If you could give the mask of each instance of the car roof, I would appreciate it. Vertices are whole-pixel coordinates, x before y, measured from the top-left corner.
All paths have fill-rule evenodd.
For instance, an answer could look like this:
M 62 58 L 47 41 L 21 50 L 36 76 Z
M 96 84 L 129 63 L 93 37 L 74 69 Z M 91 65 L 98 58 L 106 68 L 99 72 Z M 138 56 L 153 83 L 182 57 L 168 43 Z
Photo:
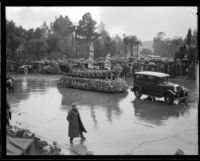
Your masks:
M 140 72 L 135 72 L 135 74 L 148 75 L 159 77 L 168 77 L 171 76 L 165 73 L 157 72 L 146 71 L 142 71 Z

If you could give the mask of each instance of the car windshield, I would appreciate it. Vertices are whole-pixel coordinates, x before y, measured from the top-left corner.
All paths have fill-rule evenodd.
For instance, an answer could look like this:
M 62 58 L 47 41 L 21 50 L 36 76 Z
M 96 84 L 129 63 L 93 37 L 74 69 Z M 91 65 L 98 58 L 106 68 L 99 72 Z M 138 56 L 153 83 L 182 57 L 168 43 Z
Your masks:
M 158 79 L 162 82 L 168 82 L 169 81 L 169 77 L 163 77 Z

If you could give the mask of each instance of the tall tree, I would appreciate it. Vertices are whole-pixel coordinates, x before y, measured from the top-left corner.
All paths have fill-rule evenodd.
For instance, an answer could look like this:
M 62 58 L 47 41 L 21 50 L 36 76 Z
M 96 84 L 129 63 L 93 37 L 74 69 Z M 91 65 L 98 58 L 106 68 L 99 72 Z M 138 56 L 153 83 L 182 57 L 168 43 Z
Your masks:
M 196 28 L 193 32 L 191 40 L 191 44 L 195 46 L 197 46 L 197 30 Z
M 46 21 L 44 21 L 44 22 L 41 28 L 42 28 L 43 32 L 43 37 L 47 38 L 49 33 L 50 33 L 50 30 L 47 24 L 46 25 Z
M 45 54 L 48 47 L 46 42 L 45 41 L 41 39 L 34 38 L 30 40 L 29 39 L 28 46 L 29 52 L 31 53 L 33 57 L 35 57 L 38 61 L 41 60 L 41 59 L 44 55 Z
M 189 47 L 191 44 L 192 36 L 191 29 L 188 29 L 188 32 L 186 38 L 186 43 Z
M 142 43 L 138 38 L 135 43 L 137 51 L 137 56 L 138 58 L 139 47 L 140 45 L 141 47 Z
M 182 60 L 185 56 L 186 52 L 186 49 L 185 44 L 184 46 L 180 46 L 178 51 L 175 52 L 175 57 L 177 60 L 177 58 Z
M 165 47 L 166 49 L 165 45 L 164 38 L 166 34 L 163 32 L 158 32 L 157 35 L 158 36 L 154 38 L 153 43 L 153 53 L 156 55 L 163 56 L 164 58 L 165 54 Z
M 47 35 L 44 26 L 45 28 L 45 22 L 42 27 L 37 27 L 35 30 L 31 29 L 26 32 L 26 48 L 25 50 L 26 58 L 30 58 L 39 60 L 48 52 Z
M 157 34 L 157 38 L 161 40 L 163 40 L 166 35 L 164 32 L 158 32 Z
M 68 35 L 70 36 L 65 36 L 59 41 L 58 48 L 59 50 L 62 54 L 67 56 L 68 57 L 74 57 L 75 56 L 74 53 L 74 49 L 72 47 L 72 35 Z
M 97 36 L 100 35 L 96 32 L 95 31 L 96 27 L 95 27 L 97 23 L 94 19 L 93 21 L 91 14 L 88 12 L 86 13 L 82 16 L 82 21 L 81 19 L 78 23 L 77 29 L 77 33 L 80 38 L 86 40 L 84 41 L 90 42 L 95 39 L 99 37 Z
M 199 48 L 197 47 L 198 33 L 197 29 L 196 28 L 193 32 L 191 43 L 192 44 L 195 49 L 196 47 L 195 53 L 196 51 L 196 59 L 199 60 L 199 51 L 198 53 Z
M 47 40 L 48 48 L 47 51 L 49 55 L 50 53 L 58 51 L 60 38 L 58 35 L 54 34 L 49 34 Z
M 43 38 L 44 32 L 44 30 L 43 29 L 38 27 L 39 28 L 35 28 L 37 29 L 35 30 L 33 38 L 37 38 L 38 39 Z
M 13 59 L 17 56 L 16 53 L 17 49 L 22 46 L 25 42 L 25 31 L 21 26 L 17 27 L 13 21 L 6 21 L 6 48 L 10 50 L 12 54 L 7 56 Z
M 134 36 L 128 36 L 128 40 L 131 53 L 131 56 L 133 56 L 133 47 L 137 46 L 136 45 L 137 38 L 134 34 Z
M 32 38 L 34 37 L 34 29 L 28 29 L 30 30 L 26 31 L 26 41 L 28 41 Z
M 127 48 L 129 44 L 129 39 L 124 33 L 123 37 L 124 35 L 123 41 L 125 48 L 125 58 L 126 60 L 127 52 Z
M 113 39 L 115 43 L 116 49 L 116 54 L 114 54 L 118 57 L 123 57 L 124 55 L 123 56 L 124 50 L 124 45 L 122 40 L 120 36 L 116 34 Z
M 55 53 L 53 54 L 58 54 L 58 52 L 60 52 L 65 55 L 69 55 L 74 56 L 71 54 L 74 54 L 73 50 L 73 40 L 74 26 L 71 20 L 70 20 L 68 16 L 63 17 L 61 14 L 58 18 L 56 17 L 54 22 L 50 24 L 50 28 L 48 34 L 49 35 L 47 39 L 48 45 L 48 52 L 49 54 L 53 52 Z
M 180 49 L 178 48 L 184 44 L 182 37 L 174 37 L 170 42 L 170 52 L 169 53 L 171 57 L 174 57 L 176 52 Z
M 97 38 L 99 39 L 94 40 L 94 47 L 95 51 L 94 56 L 97 57 L 105 57 L 110 51 L 111 38 L 110 37 L 108 33 L 105 29 L 106 28 L 102 28 L 101 31 L 101 35 Z
M 58 19 L 57 16 L 54 22 L 50 24 L 51 30 L 52 30 L 54 34 L 56 34 L 60 36 L 64 36 L 71 33 L 72 34 L 74 30 L 74 26 L 72 22 L 71 21 L 68 16 L 63 17 L 61 14 Z

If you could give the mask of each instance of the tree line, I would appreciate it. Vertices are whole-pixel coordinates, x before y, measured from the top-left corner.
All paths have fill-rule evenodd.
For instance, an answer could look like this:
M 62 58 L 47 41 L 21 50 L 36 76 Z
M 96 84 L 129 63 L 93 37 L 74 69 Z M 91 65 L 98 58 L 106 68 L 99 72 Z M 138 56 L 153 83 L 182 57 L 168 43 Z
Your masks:
M 45 21 L 42 26 L 35 29 L 31 29 L 27 30 L 20 26 L 16 26 L 15 22 L 6 20 L 6 53 L 7 59 L 16 60 L 40 60 L 44 58 L 51 59 L 62 59 L 64 56 L 72 58 L 88 58 L 89 52 L 89 46 L 92 41 L 94 45 L 94 58 L 105 57 L 109 52 L 112 57 L 125 58 L 132 56 L 138 57 L 140 55 L 152 55 L 150 54 L 159 55 L 165 57 L 174 57 L 176 54 L 178 58 L 177 48 L 184 44 L 195 45 L 197 32 L 196 33 L 196 29 L 193 34 L 186 35 L 185 41 L 180 37 L 176 37 L 172 39 L 165 38 L 165 33 L 159 32 L 153 41 L 153 52 L 149 49 L 145 49 L 139 50 L 142 45 L 142 41 L 138 39 L 136 35 L 126 35 L 124 34 L 122 38 L 117 34 L 111 37 L 105 28 L 105 24 L 102 22 L 98 23 L 93 19 L 91 14 L 88 12 L 83 15 L 81 20 L 79 20 L 77 25 L 70 20 L 68 16 L 63 16 L 55 17 L 55 20 L 48 26 Z
M 177 59 L 181 59 L 181 60 L 187 57 L 190 61 L 193 61 L 198 59 L 197 44 L 197 30 L 195 29 L 192 34 L 192 30 L 188 28 L 188 32 L 185 38 L 175 36 L 175 37 L 171 39 L 166 37 L 166 34 L 163 32 L 158 32 L 156 37 L 153 40 L 153 51 L 149 49 L 145 48 L 139 53 L 142 55 L 156 55 L 158 56 L 172 58 Z
M 78 23 L 78 25 L 74 25 L 68 16 L 63 17 L 62 15 L 55 17 L 55 21 L 48 26 L 45 21 L 42 26 L 35 29 L 31 29 L 27 30 L 21 26 L 17 26 L 13 21 L 6 20 L 6 55 L 8 59 L 17 60 L 21 59 L 24 60 L 41 60 L 42 58 L 57 59 L 61 58 L 64 56 L 74 58 L 88 58 L 89 50 L 90 43 L 93 42 L 94 46 L 95 53 L 94 54 L 95 58 L 101 57 L 105 57 L 109 52 L 112 57 L 121 57 L 125 58 L 129 55 L 134 56 L 138 55 L 139 47 L 142 43 L 135 35 L 126 35 L 122 38 L 117 34 L 111 37 L 107 31 L 106 32 L 105 26 L 102 21 L 98 26 L 96 21 L 92 17 L 89 12 L 83 15 L 81 20 Z

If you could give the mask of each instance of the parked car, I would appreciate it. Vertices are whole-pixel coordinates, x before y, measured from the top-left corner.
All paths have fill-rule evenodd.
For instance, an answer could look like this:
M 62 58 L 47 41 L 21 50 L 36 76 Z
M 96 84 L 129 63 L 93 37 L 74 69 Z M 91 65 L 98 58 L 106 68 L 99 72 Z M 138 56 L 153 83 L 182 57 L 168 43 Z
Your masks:
M 49 66 L 44 66 L 42 70 L 42 73 L 47 74 L 57 74 L 58 73 L 58 69 L 55 67 L 51 65 L 47 65 Z
M 175 101 L 173 100 L 181 101 L 186 100 L 189 92 L 188 89 L 187 89 L 182 86 L 181 85 L 170 82 L 169 83 L 169 79 L 170 75 L 164 73 L 147 71 L 144 71 L 140 72 L 135 72 L 134 77 L 134 84 L 132 88 L 131 89 L 134 93 L 137 98 L 139 98 L 143 95 L 141 94 L 147 95 L 152 97 L 156 97 L 160 98 L 164 97 L 165 102 L 168 104 L 171 104 Z
M 14 80 L 10 75 L 6 74 L 6 90 L 7 88 L 9 92 L 14 92 L 15 86 Z
M 33 65 L 23 65 L 18 68 L 18 72 L 23 73 L 28 73 L 33 71 Z

